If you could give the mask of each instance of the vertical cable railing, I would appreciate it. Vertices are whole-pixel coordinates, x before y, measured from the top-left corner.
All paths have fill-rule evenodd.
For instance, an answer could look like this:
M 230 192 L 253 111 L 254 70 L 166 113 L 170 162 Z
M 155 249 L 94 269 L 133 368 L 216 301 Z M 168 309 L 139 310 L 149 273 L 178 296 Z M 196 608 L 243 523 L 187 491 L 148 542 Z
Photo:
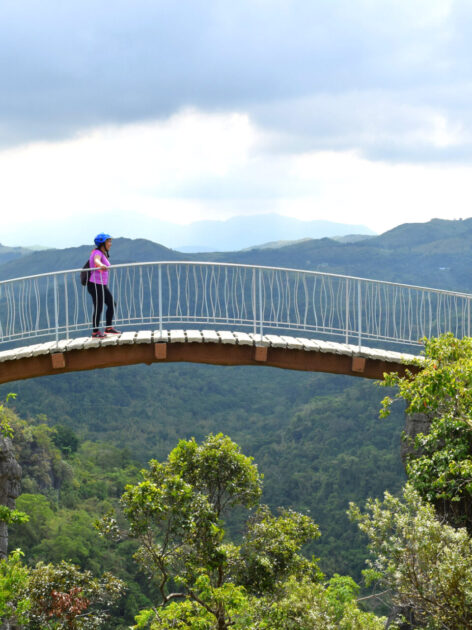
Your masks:
M 325 273 L 257 266 L 188 262 L 161 262 L 111 266 L 110 271 L 110 288 L 116 303 L 114 325 L 127 331 L 145 328 L 205 327 L 250 331 L 260 338 L 265 334 L 288 332 L 292 335 L 334 339 L 340 342 L 361 345 L 405 344 L 420 346 L 421 337 L 437 336 L 448 331 L 459 337 L 471 334 L 471 295 L 467 294 Z M 0 281 L 0 347 L 73 337 L 90 333 L 93 304 L 86 288 L 79 284 L 79 269 Z

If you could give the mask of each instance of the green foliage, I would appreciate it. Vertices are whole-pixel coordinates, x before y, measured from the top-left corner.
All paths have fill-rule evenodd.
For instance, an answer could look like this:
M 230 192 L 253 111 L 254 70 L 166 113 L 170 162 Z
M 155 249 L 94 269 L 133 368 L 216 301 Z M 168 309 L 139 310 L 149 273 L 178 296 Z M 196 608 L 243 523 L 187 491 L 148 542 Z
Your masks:
M 196 491 L 204 494 L 208 499 L 218 518 L 224 510 L 239 505 L 250 507 L 254 506 L 262 494 L 262 477 L 258 472 L 257 467 L 252 463 L 253 459 L 242 454 L 239 447 L 228 437 L 221 434 L 211 435 L 199 446 L 193 437 L 190 441 L 181 440 L 176 448 L 172 450 L 168 458 L 168 467 L 171 472 L 186 480 Z
M 29 518 L 25 513 L 18 510 L 9 508 L 4 505 L 0 505 L 0 521 L 10 525 L 14 523 L 24 523 L 28 522 Z
M 439 338 L 425 341 L 424 359 L 417 362 L 422 369 L 415 375 L 409 372 L 403 377 L 393 374 L 386 377 L 385 384 L 398 387 L 396 397 L 407 401 L 407 413 L 425 413 L 431 421 L 429 434 L 420 434 L 415 438 L 414 450 L 407 463 L 407 473 L 411 482 L 423 498 L 430 502 L 456 526 L 466 526 L 472 532 L 472 338 L 458 340 L 448 333 Z M 388 396 L 384 401 L 384 415 L 389 412 L 393 400 Z
M 24 625 L 31 630 L 90 629 L 102 627 L 108 617 L 107 609 L 123 592 L 123 583 L 109 574 L 105 574 L 100 578 L 93 577 L 89 571 L 82 572 L 69 563 L 63 562 L 57 565 L 39 563 L 33 568 L 28 568 L 22 561 L 22 552 L 17 549 L 6 558 L 0 561 L 0 620 Z
M 360 610 L 354 598 L 344 600 L 342 595 L 338 598 L 329 584 L 315 583 L 308 579 L 301 580 L 291 577 L 284 584 L 277 599 L 259 598 L 247 596 L 241 589 L 229 583 L 225 593 L 219 592 L 219 599 L 231 612 L 232 628 L 239 630 L 383 630 L 385 626 L 385 618 Z M 210 614 L 194 602 L 187 600 L 183 602 L 173 602 L 166 608 L 157 610 L 149 609 L 142 611 L 137 617 L 136 629 L 147 628 L 158 630 L 175 628 L 183 630 L 190 628 L 205 630 L 211 630 L 216 627 Z
M 360 588 L 358 584 L 349 576 L 342 576 L 335 574 L 329 581 L 326 592 L 327 598 L 333 608 L 337 620 L 341 619 L 345 612 L 345 608 L 348 603 L 356 601 Z
M 114 621 L 107 621 L 107 628 L 128 628 L 136 612 L 150 602 L 146 595 L 148 589 L 144 576 L 140 575 L 131 558 L 137 546 L 131 541 L 116 550 L 108 547 L 95 530 L 93 523 L 117 503 L 126 483 L 137 479 L 137 469 L 123 450 L 103 444 L 82 443 L 76 452 L 67 454 L 67 463 L 62 458 L 62 454 L 53 442 L 54 431 L 39 423 L 29 425 L 11 413 L 15 430 L 14 443 L 25 474 L 23 485 L 37 491 L 39 487 L 44 488 L 44 494 L 25 492 L 17 500 L 17 508 L 28 515 L 28 522 L 16 520 L 9 528 L 10 546 L 19 547 L 23 550 L 30 566 L 40 561 L 58 564 L 65 559 L 96 575 L 109 571 L 127 582 L 127 596 L 116 603 L 113 609 Z M 68 474 L 58 474 L 64 469 Z
M 314 582 L 306 578 L 298 579 L 291 576 L 284 585 L 277 600 L 264 598 L 252 602 L 254 611 L 253 618 L 256 623 L 248 627 L 260 630 L 383 630 L 385 626 L 385 618 L 377 616 L 370 612 L 363 611 L 358 607 L 355 596 L 358 587 L 348 578 L 334 578 L 325 584 Z
M 57 629 L 90 629 L 102 627 L 107 617 L 106 609 L 120 596 L 123 590 L 123 583 L 109 574 L 105 574 L 100 578 L 96 578 L 88 571 L 80 571 L 73 564 L 62 562 L 57 565 L 39 563 L 30 572 L 27 589 L 31 604 L 28 616 L 31 630 L 42 630 L 46 628 Z
M 16 398 L 16 394 L 12 393 L 7 393 L 4 403 L 0 404 L 0 436 L 9 440 L 13 437 L 14 432 L 11 423 L 11 418 L 15 415 L 9 410 L 7 410 L 7 405 L 10 400 Z M 0 505 L 0 521 L 9 525 L 16 523 L 24 523 L 28 521 L 28 516 L 24 513 L 16 509 L 12 509 L 5 505 Z
M 274 510 L 280 505 L 310 514 L 319 525 L 324 536 L 310 543 L 307 553 L 320 557 L 320 565 L 326 573 L 351 573 L 356 580 L 360 577 L 366 551 L 363 537 L 346 516 L 348 501 L 364 502 L 369 496 L 381 496 L 386 488 L 395 493 L 400 488 L 406 476 L 397 450 L 404 421 L 403 406 L 395 405 L 389 418 L 378 423 L 378 410 L 382 394 L 372 381 L 333 375 L 299 373 L 259 367 L 233 367 L 164 364 L 157 366 L 140 366 L 101 371 L 98 382 L 94 374 L 81 373 L 54 376 L 18 384 L 20 394 L 18 407 L 33 416 L 46 409 L 53 429 L 58 418 L 86 439 L 73 457 L 67 457 L 65 464 L 73 472 L 74 480 L 60 482 L 60 504 L 73 509 L 94 496 L 103 501 L 109 492 L 120 497 L 124 485 L 130 481 L 127 470 L 131 464 L 130 458 L 143 464 L 153 457 L 162 461 L 179 440 L 194 437 L 200 442 L 210 433 L 224 432 L 240 445 L 245 453 L 254 457 L 264 478 L 263 501 Z M 54 501 L 57 491 L 30 480 L 34 472 L 28 454 L 35 455 L 37 447 L 25 443 L 23 464 L 26 477 L 23 488 L 26 493 L 40 492 Z M 109 480 L 112 466 L 117 480 L 113 490 L 100 471 L 104 466 Z M 108 411 L 105 419 L 95 412 L 97 395 Z M 236 513 L 230 518 L 229 531 L 241 531 Z M 42 478 L 57 486 L 58 482 L 49 467 Z M 35 458 L 35 468 L 40 473 L 46 464 Z M 107 462 L 113 452 L 114 462 Z M 76 478 L 80 464 L 80 480 Z M 79 464 L 76 455 L 85 462 Z M 35 427 L 36 419 L 29 421 Z
M 58 489 L 72 477 L 72 471 L 70 465 L 64 460 L 61 452 L 55 445 L 53 441 L 55 430 L 47 426 L 43 421 L 29 422 L 19 418 L 16 414 L 10 413 L 9 421 L 14 434 L 13 445 L 15 456 L 22 469 L 22 488 L 24 492 L 33 493 L 49 493 L 51 497 L 55 495 Z
M 211 435 L 200 445 L 195 440 L 181 441 L 164 462 L 151 461 L 149 471 L 143 471 L 144 481 L 134 486 L 128 485 L 122 497 L 123 510 L 129 524 L 127 534 L 139 540 L 140 547 L 135 557 L 142 567 L 158 585 L 160 596 L 153 608 L 146 607 L 136 618 L 136 628 L 164 629 L 169 628 L 228 629 L 311 628 L 380 629 L 383 622 L 372 614 L 361 612 L 356 603 L 358 588 L 352 579 L 336 577 L 326 584 L 315 560 L 308 560 L 299 552 L 306 543 L 319 536 L 318 526 L 309 517 L 291 510 L 282 510 L 280 516 L 274 517 L 267 506 L 259 506 L 252 513 L 239 546 L 228 540 L 226 524 L 228 516 L 235 508 L 256 508 L 261 496 L 261 477 L 251 459 L 241 453 L 239 447 L 226 436 Z M 102 532 L 115 538 L 120 534 L 118 524 L 113 517 L 107 515 L 102 524 Z
M 55 445 L 66 455 L 68 455 L 77 451 L 79 444 L 79 439 L 75 433 L 70 427 L 61 424 L 54 427 L 55 433 L 52 438 Z
M 54 376 L 54 392 L 36 387 L 49 379 L 29 382 L 19 398 L 21 404 L 33 394 L 35 409 L 46 408 L 52 420 L 42 414 L 25 422 L 8 411 L 15 433 L 14 445 L 23 471 L 23 493 L 16 507 L 30 515 L 30 523 L 10 526 L 10 545 L 24 549 L 29 563 L 70 561 L 97 574 L 108 570 L 127 582 L 128 594 L 114 609 L 114 627 L 127 628 L 136 613 L 156 601 L 156 587 L 131 559 L 138 543 L 131 539 L 109 548 L 90 526 L 117 504 L 126 484 L 138 481 L 137 469 L 131 458 L 151 452 L 165 454 L 178 436 L 195 434 L 200 441 L 208 430 L 225 426 L 244 446 L 244 452 L 255 457 L 265 478 L 263 501 L 274 509 L 280 505 L 312 515 L 320 525 L 323 537 L 314 536 L 303 548 L 306 556 L 321 556 L 320 564 L 326 572 L 351 572 L 357 579 L 364 562 L 364 539 L 344 515 L 349 498 L 362 503 L 367 496 L 380 496 L 386 487 L 394 491 L 402 485 L 403 469 L 397 452 L 404 410 L 397 404 L 389 419 L 379 425 L 377 418 L 380 394 L 372 382 L 319 374 L 298 374 L 258 368 L 231 368 L 222 380 L 220 367 L 162 365 L 158 371 L 145 367 L 102 372 L 105 402 L 110 411 L 105 422 L 95 417 L 93 399 L 96 383 L 90 374 L 76 374 L 75 385 L 68 378 Z M 54 442 L 57 417 L 95 438 L 80 443 L 76 453 L 62 453 Z M 244 528 L 244 511 L 232 508 L 226 517 L 224 546 L 230 562 L 229 537 L 241 545 Z M 52 402 L 61 400 L 62 407 L 51 406 Z M 74 412 L 74 421 L 67 415 Z
M 16 393 L 7 393 L 4 403 L 0 403 L 0 434 L 4 437 L 11 438 L 13 435 L 13 431 L 10 425 L 8 415 L 6 410 L 6 406 L 10 400 L 16 398 Z
M 257 595 L 275 592 L 289 575 L 300 578 L 308 576 L 315 580 L 320 579 L 321 574 L 314 560 L 310 561 L 296 552 L 308 542 L 320 536 L 318 527 L 308 516 L 289 510 L 281 510 L 280 517 L 274 517 L 267 506 L 261 506 L 249 520 L 246 533 L 243 538 L 238 557 L 235 562 L 237 567 L 236 572 L 238 582 L 245 586 L 248 592 Z
M 0 560 L 0 620 L 14 620 L 22 624 L 26 622 L 28 612 L 30 608 L 30 599 L 27 593 L 26 589 L 28 581 L 28 570 L 22 562 L 22 552 L 18 549 L 10 553 L 9 557 Z
M 198 445 L 195 440 L 183 441 L 170 453 L 167 461 L 162 464 L 152 459 L 149 471 L 143 471 L 144 481 L 134 486 L 128 485 L 122 499 L 125 516 L 129 520 L 129 533 L 140 541 L 140 549 L 137 556 L 141 565 L 158 583 L 163 603 L 168 601 L 168 587 L 170 580 L 178 576 L 189 593 L 199 578 L 202 567 L 207 570 L 215 587 L 221 587 L 230 552 L 222 543 L 224 534 L 221 519 L 234 506 L 252 507 L 261 495 L 261 480 L 256 467 L 229 438 L 220 434 L 209 436 L 203 444 Z M 105 526 L 108 534 L 113 524 L 106 519 Z
M 194 628 L 200 630 L 212 630 L 216 628 L 225 628 L 230 627 L 242 630 L 251 627 L 252 615 L 250 611 L 251 601 L 246 595 L 243 588 L 228 582 L 219 587 L 213 585 L 208 574 L 202 572 L 196 581 L 194 586 L 193 597 L 179 601 L 171 601 L 167 606 L 143 611 L 136 618 L 137 624 L 134 628 L 151 628 L 151 630 L 165 630 Z M 215 624 L 215 612 L 218 616 L 218 620 Z
M 403 501 L 386 492 L 383 502 L 377 499 L 368 501 L 365 514 L 352 503 L 350 509 L 350 515 L 368 537 L 372 558 L 369 562 L 373 575 L 379 579 L 381 586 L 389 590 L 392 605 L 413 611 L 416 625 L 426 630 L 438 630 L 446 628 L 466 630 L 472 627 L 472 542 L 465 528 L 457 529 L 438 520 L 433 506 L 425 502 L 411 484 L 406 484 L 403 494 Z
M 43 541 L 48 539 L 51 534 L 55 513 L 51 508 L 49 500 L 44 495 L 24 494 L 19 496 L 16 502 L 17 507 L 28 515 L 28 520 L 10 529 L 10 543 L 28 552 L 29 559 L 33 559 L 33 555 L 32 550 Z
M 128 486 L 122 498 L 124 512 L 129 523 L 129 534 L 137 538 L 141 544 L 136 557 L 143 568 L 159 586 L 161 606 L 153 622 L 158 627 L 180 627 L 190 623 L 192 627 L 229 628 L 247 607 L 247 591 L 274 590 L 278 582 L 294 571 L 311 566 L 307 560 L 295 560 L 301 547 L 318 530 L 309 518 L 288 511 L 275 520 L 266 508 L 260 509 L 249 527 L 241 548 L 225 541 L 224 520 L 231 509 L 238 507 L 251 508 L 257 504 L 261 495 L 261 477 L 251 459 L 242 454 L 238 446 L 224 435 L 210 435 L 200 446 L 195 440 L 181 441 L 164 462 L 151 461 L 149 471 L 143 471 L 144 481 L 134 486 Z M 106 519 L 104 525 L 105 533 L 115 529 L 114 521 Z M 264 548 L 268 542 L 273 546 Z

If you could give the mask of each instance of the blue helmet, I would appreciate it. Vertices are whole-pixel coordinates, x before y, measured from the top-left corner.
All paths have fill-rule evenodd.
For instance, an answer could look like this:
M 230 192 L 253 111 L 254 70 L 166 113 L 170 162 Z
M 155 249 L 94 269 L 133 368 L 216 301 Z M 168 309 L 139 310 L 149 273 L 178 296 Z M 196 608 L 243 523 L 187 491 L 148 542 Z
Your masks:
M 97 247 L 104 244 L 106 240 L 110 239 L 112 237 L 108 234 L 104 233 L 100 233 L 95 237 L 94 242 Z

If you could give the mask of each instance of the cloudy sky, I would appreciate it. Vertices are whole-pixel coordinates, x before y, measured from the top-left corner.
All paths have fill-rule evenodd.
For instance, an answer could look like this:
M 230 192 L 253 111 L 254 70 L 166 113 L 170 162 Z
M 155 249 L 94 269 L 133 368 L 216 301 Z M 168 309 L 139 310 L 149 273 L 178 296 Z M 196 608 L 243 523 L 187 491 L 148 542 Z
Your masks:
M 471 217 L 472 147 L 472 3 L 468 0 L 128 0 L 0 0 L 0 205 L 2 216 L 0 244 L 41 244 L 61 246 L 83 243 L 83 234 L 104 230 L 117 236 L 133 234 L 133 220 L 151 218 L 180 223 L 272 212 L 307 220 L 321 219 L 365 225 L 380 233 L 402 222 Z

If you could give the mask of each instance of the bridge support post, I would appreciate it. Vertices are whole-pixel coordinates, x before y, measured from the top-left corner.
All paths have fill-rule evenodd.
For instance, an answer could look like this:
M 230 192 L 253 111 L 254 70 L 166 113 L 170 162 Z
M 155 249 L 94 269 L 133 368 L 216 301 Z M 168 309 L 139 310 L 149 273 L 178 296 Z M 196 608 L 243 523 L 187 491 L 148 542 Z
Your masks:
M 167 343 L 155 343 L 154 346 L 154 355 L 157 360 L 166 360 L 167 356 Z
M 267 346 L 256 346 L 255 349 L 254 353 L 254 357 L 255 361 L 262 362 L 266 362 L 268 357 L 268 350 Z
M 51 355 L 51 364 L 53 369 L 62 369 L 66 367 L 66 364 L 65 357 L 64 353 L 54 353 L 52 354 Z
M 352 356 L 352 370 L 353 372 L 362 373 L 365 371 L 366 359 L 365 357 L 354 356 L 353 358 Z

